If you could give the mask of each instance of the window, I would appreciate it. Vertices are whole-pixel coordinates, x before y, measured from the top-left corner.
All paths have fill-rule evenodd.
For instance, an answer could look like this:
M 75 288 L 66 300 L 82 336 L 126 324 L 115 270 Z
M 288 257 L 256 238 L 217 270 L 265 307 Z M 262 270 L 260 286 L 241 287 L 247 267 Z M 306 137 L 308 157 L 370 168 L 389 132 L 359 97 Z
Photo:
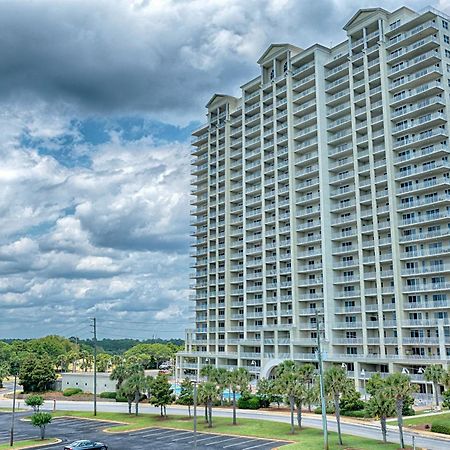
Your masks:
M 443 38 L 444 38 L 444 42 L 447 44 L 450 44 L 450 39 L 448 35 L 444 35 Z
M 449 29 L 449 25 L 447 21 L 443 20 L 442 19 L 442 24 L 443 28 L 448 30 Z

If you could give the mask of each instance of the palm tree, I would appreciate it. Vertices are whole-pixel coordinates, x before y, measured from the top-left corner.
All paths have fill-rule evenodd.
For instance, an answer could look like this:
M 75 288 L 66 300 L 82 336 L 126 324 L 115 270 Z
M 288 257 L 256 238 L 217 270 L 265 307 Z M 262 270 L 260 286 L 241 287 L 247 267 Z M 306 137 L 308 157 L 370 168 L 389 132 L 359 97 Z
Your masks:
M 119 390 L 122 384 L 129 375 L 130 371 L 129 367 L 127 367 L 124 363 L 120 363 L 114 367 L 111 373 L 110 378 L 112 380 L 116 380 L 116 390 Z
M 442 378 L 442 383 L 446 389 L 450 390 L 450 369 L 446 370 L 448 371 L 444 371 Z
M 224 391 L 228 385 L 229 375 L 229 373 L 227 369 L 223 368 L 217 368 L 213 374 L 214 378 L 218 385 L 220 390 L 220 398 L 221 406 L 225 405 L 224 404 Z
M 277 392 L 281 395 L 285 395 L 288 399 L 290 410 L 291 435 L 295 433 L 294 424 L 294 418 L 295 400 L 299 384 L 299 370 L 298 366 L 294 361 L 286 360 L 279 365 L 276 370 L 276 375 L 275 384 Z
M 386 418 L 392 416 L 395 412 L 395 401 L 387 390 L 385 386 L 373 393 L 371 396 L 367 404 L 367 408 L 371 415 L 380 419 L 381 429 L 384 443 L 388 442 L 387 441 L 387 433 Z
M 308 411 L 311 412 L 311 405 L 316 399 L 316 380 L 317 378 L 315 365 L 311 364 L 305 364 L 301 366 L 302 378 L 305 383 L 306 383 L 307 395 L 306 401 L 308 405 Z
M 228 373 L 228 382 L 231 388 L 233 395 L 233 425 L 237 425 L 236 416 L 236 394 L 237 392 L 241 393 L 247 390 L 250 382 L 250 372 L 245 368 L 241 367 L 235 369 Z
M 297 409 L 297 419 L 298 427 L 301 428 L 302 420 L 302 410 L 304 402 L 309 402 L 309 409 L 310 407 L 310 403 L 313 399 L 314 385 L 314 381 L 315 375 L 314 371 L 315 369 L 313 365 L 309 364 L 305 364 L 298 368 L 298 383 L 295 395 L 295 402 Z
M 398 373 L 393 373 L 386 378 L 386 388 L 389 395 L 395 400 L 396 404 L 395 406 L 399 431 L 401 448 L 405 448 L 404 444 L 403 427 L 403 407 L 405 400 L 417 391 L 418 386 L 411 384 L 410 379 L 406 374 Z
M 138 406 L 141 399 L 142 394 L 147 390 L 148 386 L 148 381 L 144 373 L 143 368 L 141 370 L 130 375 L 130 377 L 126 379 L 124 383 L 130 391 L 134 392 L 135 411 L 135 415 L 138 416 Z
M 343 445 L 342 441 L 340 417 L 340 406 L 339 404 L 341 396 L 351 392 L 354 388 L 353 383 L 347 376 L 347 374 L 344 368 L 337 366 L 333 366 L 325 371 L 324 380 L 325 392 L 330 396 L 334 403 L 336 420 L 338 431 L 339 444 Z
M 445 375 L 445 371 L 442 366 L 435 364 L 427 367 L 424 373 L 424 377 L 426 381 L 432 382 L 433 386 L 433 391 L 435 395 L 436 407 L 440 406 L 439 405 L 439 385 L 442 381 Z
M 207 416 L 208 428 L 212 428 L 213 423 L 212 420 L 212 410 L 214 401 L 216 401 L 218 397 L 218 391 L 216 383 L 212 381 L 207 381 L 199 385 L 199 390 L 198 394 L 201 402 L 205 403 L 207 410 Z

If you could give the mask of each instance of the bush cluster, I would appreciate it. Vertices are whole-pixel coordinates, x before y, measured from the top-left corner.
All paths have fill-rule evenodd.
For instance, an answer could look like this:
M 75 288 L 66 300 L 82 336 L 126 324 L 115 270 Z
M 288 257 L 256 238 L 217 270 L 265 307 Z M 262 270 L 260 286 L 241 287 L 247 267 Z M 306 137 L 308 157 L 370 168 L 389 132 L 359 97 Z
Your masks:
M 438 423 L 439 424 L 432 424 L 431 429 L 432 432 L 446 434 L 450 435 L 450 425 L 446 425 Z
M 63 392 L 63 396 L 69 397 L 78 394 L 83 393 L 83 390 L 79 388 L 66 388 Z
M 238 407 L 241 409 L 251 409 L 255 410 L 260 408 L 260 400 L 258 396 L 249 394 L 243 394 L 239 399 L 237 403 L 238 403 Z
M 99 397 L 101 398 L 108 399 L 116 399 L 117 395 L 117 393 L 115 392 L 109 392 L 108 391 L 100 393 Z

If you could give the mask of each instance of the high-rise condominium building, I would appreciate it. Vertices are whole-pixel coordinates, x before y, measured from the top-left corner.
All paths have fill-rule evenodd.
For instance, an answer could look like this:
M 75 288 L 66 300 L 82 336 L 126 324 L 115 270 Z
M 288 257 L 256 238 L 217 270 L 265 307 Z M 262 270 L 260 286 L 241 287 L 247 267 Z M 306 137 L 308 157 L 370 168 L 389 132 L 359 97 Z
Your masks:
M 229 368 L 244 366 L 257 376 L 268 377 L 279 362 L 286 359 L 314 363 L 317 339 L 316 319 L 323 331 L 324 364 L 344 364 L 360 386 L 374 372 L 410 371 L 413 381 L 423 381 L 423 368 L 430 364 L 450 365 L 450 155 L 448 115 L 450 95 L 450 17 L 430 8 L 419 13 L 405 7 L 391 13 L 381 8 L 360 9 L 344 27 L 348 39 L 331 49 L 317 44 L 305 49 L 287 44 L 272 44 L 259 59 L 260 75 L 243 85 L 241 98 L 216 93 L 207 104 L 207 122 L 193 133 L 193 180 L 194 273 L 195 328 L 187 332 L 186 350 L 177 356 L 177 377 L 194 376 L 206 363 Z M 422 393 L 430 388 L 421 382 Z

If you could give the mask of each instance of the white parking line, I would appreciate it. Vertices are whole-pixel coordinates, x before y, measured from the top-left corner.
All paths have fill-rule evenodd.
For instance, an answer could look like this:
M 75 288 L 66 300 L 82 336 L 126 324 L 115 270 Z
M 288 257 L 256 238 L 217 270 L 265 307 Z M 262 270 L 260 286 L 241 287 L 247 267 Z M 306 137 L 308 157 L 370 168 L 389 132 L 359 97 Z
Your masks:
M 243 442 L 239 442 L 235 444 L 228 445 L 223 447 L 224 449 L 227 448 L 234 447 L 240 445 L 247 444 L 245 443 L 255 442 L 255 441 L 253 438 L 252 440 L 248 440 Z
M 184 433 L 188 433 L 183 436 L 183 437 L 175 439 L 172 439 L 173 442 L 183 441 L 182 440 L 193 438 L 192 437 L 194 433 L 190 431 L 184 431 Z
M 156 436 L 160 434 L 161 433 L 161 429 L 156 429 L 152 430 L 145 430 L 147 431 L 139 435 L 136 433 L 130 435 L 131 437 L 135 436 L 140 437 L 145 437 Z
M 214 445 L 223 444 L 221 443 L 233 440 L 240 439 L 239 437 L 234 437 L 232 438 L 224 439 L 224 440 L 217 442 L 205 444 L 205 446 Z
M 247 447 L 246 447 L 243 449 L 241 450 L 248 450 L 257 448 L 261 448 L 261 444 L 258 444 L 253 446 Z M 264 446 L 267 445 L 272 445 L 270 444 L 264 444 Z
M 170 430 L 170 432 L 169 433 L 165 432 L 159 434 L 158 437 L 154 438 L 157 440 L 162 439 L 166 439 L 166 438 L 170 439 L 170 434 L 174 434 L 174 436 L 177 436 L 178 432 L 179 431 L 174 430 Z
M 216 439 L 220 439 L 224 437 L 220 435 L 216 435 L 218 436 L 212 436 L 199 439 L 197 439 L 197 442 L 199 442 L 207 440 Z M 188 443 L 194 443 L 195 441 L 194 439 L 193 441 L 189 441 Z M 218 442 L 214 443 L 217 444 L 217 443 Z

